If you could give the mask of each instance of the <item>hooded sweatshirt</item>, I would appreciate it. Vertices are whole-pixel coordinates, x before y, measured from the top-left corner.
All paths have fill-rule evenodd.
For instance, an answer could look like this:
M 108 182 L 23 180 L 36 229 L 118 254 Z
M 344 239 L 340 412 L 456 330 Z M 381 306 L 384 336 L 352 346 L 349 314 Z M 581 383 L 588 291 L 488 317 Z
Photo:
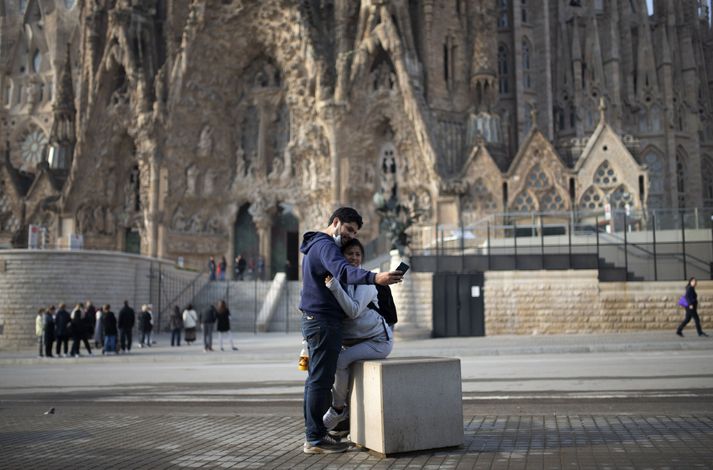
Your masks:
M 340 321 L 344 319 L 345 314 L 335 297 L 325 284 L 326 275 L 331 275 L 335 280 L 343 284 L 374 284 L 376 274 L 350 265 L 347 261 L 332 237 L 322 232 L 306 232 L 300 250 L 304 256 L 302 264 L 303 274 L 303 284 L 299 309 L 306 313 L 314 314 Z
M 343 321 L 343 340 L 363 340 L 386 341 L 392 338 L 391 331 L 383 317 L 376 311 L 368 307 L 369 303 L 373 303 L 378 309 L 378 293 L 376 287 L 371 285 L 365 286 L 348 286 L 349 294 L 344 290 L 340 284 L 333 280 L 328 283 L 328 287 L 337 299 L 348 318 Z

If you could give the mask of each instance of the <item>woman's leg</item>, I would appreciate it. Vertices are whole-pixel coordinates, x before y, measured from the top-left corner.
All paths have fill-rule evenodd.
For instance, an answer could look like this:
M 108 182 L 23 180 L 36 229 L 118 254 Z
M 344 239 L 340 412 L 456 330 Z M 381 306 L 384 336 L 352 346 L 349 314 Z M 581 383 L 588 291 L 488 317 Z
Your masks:
M 691 315 L 692 315 L 698 335 L 702 335 L 703 333 L 699 316 L 697 313 L 697 309 L 691 309 L 692 311 Z
M 393 340 L 387 341 L 366 341 L 342 350 L 339 356 L 332 393 L 332 406 L 336 409 L 341 409 L 346 405 L 349 392 L 350 365 L 355 361 L 359 360 L 376 359 L 383 359 L 389 355 L 393 347 Z
M 691 313 L 691 309 L 686 308 L 685 313 L 686 311 L 685 317 L 681 324 L 679 325 L 677 329 L 677 333 L 681 333 L 684 328 L 690 321 L 692 317 Z

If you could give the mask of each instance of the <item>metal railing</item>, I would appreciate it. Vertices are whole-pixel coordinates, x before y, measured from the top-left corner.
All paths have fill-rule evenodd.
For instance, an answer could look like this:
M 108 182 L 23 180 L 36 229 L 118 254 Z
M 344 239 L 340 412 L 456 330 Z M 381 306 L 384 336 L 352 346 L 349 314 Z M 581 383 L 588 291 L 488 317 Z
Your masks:
M 487 258 L 487 263 L 478 264 L 482 269 L 505 269 L 497 266 L 500 257 L 506 256 L 511 260 L 508 269 L 534 269 L 538 267 L 545 270 L 549 264 L 577 268 L 577 258 L 587 255 L 596 257 L 598 269 L 624 269 L 628 280 L 675 280 L 692 276 L 707 278 L 713 277 L 713 209 L 691 209 L 687 210 L 656 210 L 641 212 L 637 211 L 615 210 L 608 214 L 600 212 L 582 212 L 500 213 L 491 215 L 475 223 L 452 226 L 421 226 L 412 228 L 412 252 L 414 256 L 435 257 L 436 270 L 444 263 L 449 269 L 468 270 L 468 257 Z M 460 258 L 460 263 L 454 263 L 453 258 Z

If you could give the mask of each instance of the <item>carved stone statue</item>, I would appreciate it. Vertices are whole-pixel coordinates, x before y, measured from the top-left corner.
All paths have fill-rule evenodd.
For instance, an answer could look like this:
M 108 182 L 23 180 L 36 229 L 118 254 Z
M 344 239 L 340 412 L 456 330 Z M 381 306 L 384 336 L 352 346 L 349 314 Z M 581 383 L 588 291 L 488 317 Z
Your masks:
M 202 130 L 200 135 L 197 152 L 200 157 L 204 158 L 211 157 L 213 150 L 213 130 L 209 125 L 205 125 Z
M 187 171 L 186 186 L 186 195 L 196 195 L 196 186 L 198 174 L 198 170 L 195 165 L 191 165 Z

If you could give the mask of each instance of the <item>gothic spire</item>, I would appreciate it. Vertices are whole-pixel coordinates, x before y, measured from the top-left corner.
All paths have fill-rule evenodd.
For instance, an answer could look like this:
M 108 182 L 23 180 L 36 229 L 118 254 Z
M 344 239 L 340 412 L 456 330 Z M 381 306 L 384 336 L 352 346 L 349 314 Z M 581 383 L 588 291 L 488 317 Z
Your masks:
M 50 146 L 49 164 L 52 169 L 67 170 L 73 156 L 74 146 L 76 141 L 75 130 L 75 118 L 76 110 L 74 104 L 74 95 L 71 66 L 70 46 L 68 43 L 65 65 L 59 78 L 56 97 L 53 107 L 54 118 L 49 140 Z

